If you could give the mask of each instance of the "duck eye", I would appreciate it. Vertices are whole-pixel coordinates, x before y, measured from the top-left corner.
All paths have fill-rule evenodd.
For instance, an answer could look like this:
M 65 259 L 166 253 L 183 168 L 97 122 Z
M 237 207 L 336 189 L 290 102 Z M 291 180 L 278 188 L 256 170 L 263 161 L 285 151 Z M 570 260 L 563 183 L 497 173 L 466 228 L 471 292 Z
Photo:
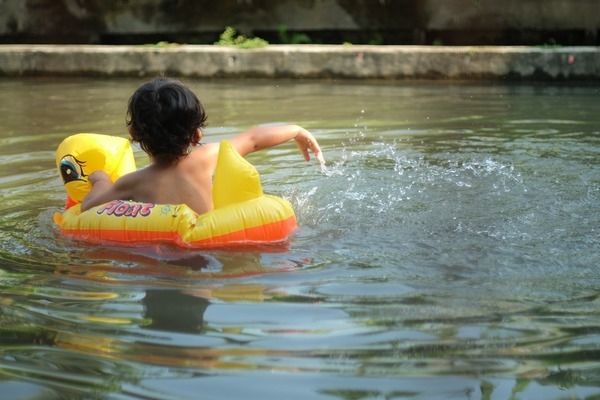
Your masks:
M 72 181 L 79 180 L 83 180 L 84 175 L 81 163 L 72 156 L 67 154 L 60 162 L 60 171 L 63 181 L 65 184 Z

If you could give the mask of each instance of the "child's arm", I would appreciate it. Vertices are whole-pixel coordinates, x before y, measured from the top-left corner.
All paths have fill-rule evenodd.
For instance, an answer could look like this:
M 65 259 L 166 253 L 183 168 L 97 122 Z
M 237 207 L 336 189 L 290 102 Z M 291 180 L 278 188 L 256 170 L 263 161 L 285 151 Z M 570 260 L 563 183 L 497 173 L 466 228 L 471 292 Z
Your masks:
M 255 127 L 233 138 L 231 141 L 236 150 L 243 156 L 252 152 L 271 147 L 284 143 L 293 138 L 296 142 L 306 161 L 310 160 L 309 149 L 321 164 L 325 163 L 319 144 L 312 134 L 302 127 L 295 125 L 280 125 L 278 126 L 261 126 Z
M 88 179 L 93 186 L 91 190 L 83 200 L 81 206 L 81 211 L 85 211 L 91 208 L 109 201 L 121 199 L 122 200 L 127 199 L 129 195 L 129 190 L 127 190 L 127 185 L 122 178 L 113 184 L 108 175 L 103 171 L 96 171 L 90 175 Z

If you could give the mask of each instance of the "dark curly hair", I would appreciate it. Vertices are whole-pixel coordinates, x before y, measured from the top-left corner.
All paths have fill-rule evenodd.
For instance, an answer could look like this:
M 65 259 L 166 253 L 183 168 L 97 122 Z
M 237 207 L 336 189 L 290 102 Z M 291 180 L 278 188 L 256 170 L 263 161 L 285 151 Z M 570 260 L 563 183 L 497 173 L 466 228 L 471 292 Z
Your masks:
M 195 94 L 180 82 L 175 80 L 164 78 L 157 78 L 140 86 L 133 94 L 129 100 L 126 121 L 132 141 L 139 143 L 142 149 L 152 157 L 155 162 L 165 164 L 173 164 L 182 157 L 189 153 L 190 146 L 194 140 L 197 129 L 204 127 L 207 116 L 202 105 Z

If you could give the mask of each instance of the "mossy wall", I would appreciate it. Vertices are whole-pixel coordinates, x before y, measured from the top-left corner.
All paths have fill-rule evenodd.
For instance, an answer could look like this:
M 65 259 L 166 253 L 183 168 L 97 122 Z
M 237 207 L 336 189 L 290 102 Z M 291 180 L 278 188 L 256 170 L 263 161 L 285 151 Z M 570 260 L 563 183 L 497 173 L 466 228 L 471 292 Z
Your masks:
M 294 40 L 296 33 L 304 33 L 312 43 L 340 43 L 344 42 L 382 44 L 536 44 L 590 45 L 600 44 L 600 1 L 595 0 L 304 0 L 90 0 L 0 0 L 0 43 L 150 43 L 160 41 L 173 41 L 187 43 L 213 43 L 226 26 L 233 26 L 243 33 L 261 36 L 273 43 Z

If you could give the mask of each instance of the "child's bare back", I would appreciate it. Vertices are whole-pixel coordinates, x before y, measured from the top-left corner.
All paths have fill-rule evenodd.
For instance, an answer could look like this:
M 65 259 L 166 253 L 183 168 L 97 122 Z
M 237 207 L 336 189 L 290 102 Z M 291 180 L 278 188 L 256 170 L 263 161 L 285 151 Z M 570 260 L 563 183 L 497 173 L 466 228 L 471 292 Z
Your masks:
M 152 203 L 165 204 L 186 204 L 195 211 L 199 213 L 204 213 L 212 209 L 211 191 L 212 187 L 212 176 L 216 163 L 216 155 L 215 146 L 218 151 L 218 145 L 211 144 L 200 146 L 189 155 L 172 165 L 161 165 L 153 164 L 125 176 L 119 180 L 119 184 L 126 186 L 129 200 Z

